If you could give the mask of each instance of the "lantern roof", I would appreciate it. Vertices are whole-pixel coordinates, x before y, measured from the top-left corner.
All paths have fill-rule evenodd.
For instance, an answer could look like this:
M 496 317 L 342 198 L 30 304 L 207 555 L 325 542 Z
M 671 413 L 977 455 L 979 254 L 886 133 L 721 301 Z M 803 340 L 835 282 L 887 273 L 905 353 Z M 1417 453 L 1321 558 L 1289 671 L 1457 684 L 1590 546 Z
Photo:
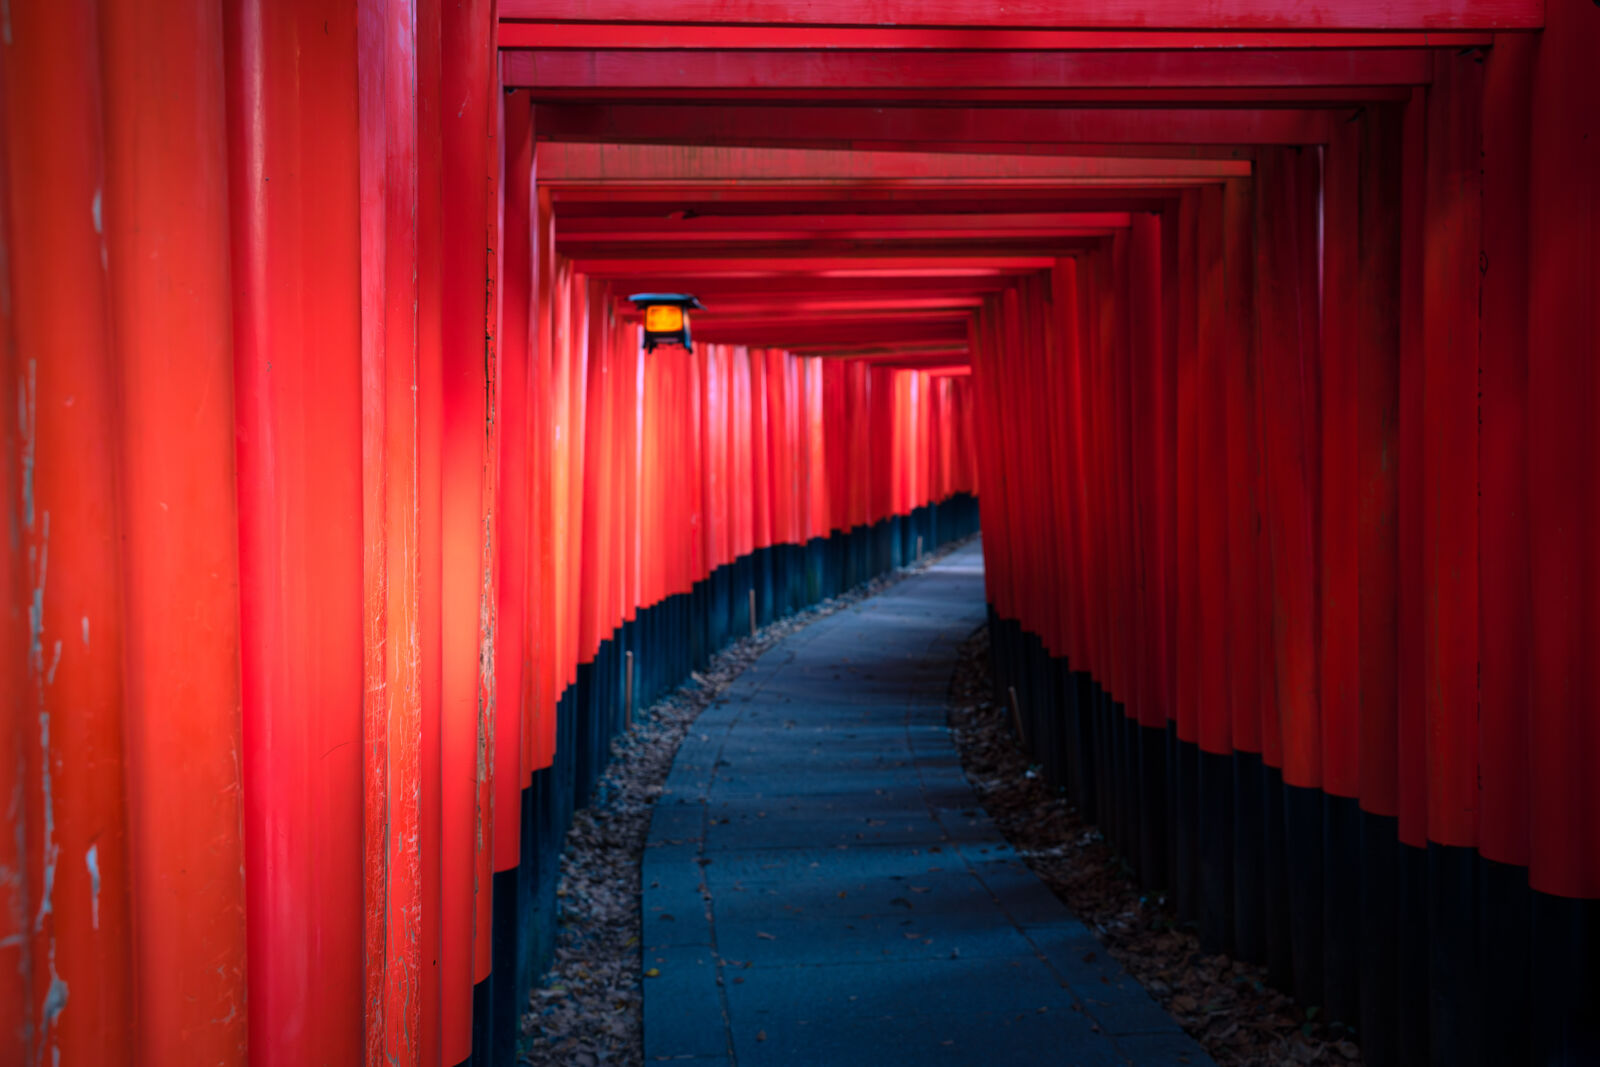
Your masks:
M 639 293 L 631 295 L 628 299 L 638 307 L 642 308 L 651 305 L 666 305 L 677 306 L 689 309 L 699 309 L 704 310 L 705 306 L 693 295 L 668 293 Z

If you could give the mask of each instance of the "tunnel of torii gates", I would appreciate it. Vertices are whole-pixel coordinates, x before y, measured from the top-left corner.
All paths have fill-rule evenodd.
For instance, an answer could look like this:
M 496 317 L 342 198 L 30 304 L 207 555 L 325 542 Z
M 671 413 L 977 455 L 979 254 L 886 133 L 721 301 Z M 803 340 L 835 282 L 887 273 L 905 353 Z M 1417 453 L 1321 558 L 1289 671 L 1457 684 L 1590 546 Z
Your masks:
M 1276 983 L 1355 1029 L 1370 1064 L 1595 1064 L 1600 993 L 1600 371 L 1600 8 L 1588 0 L 1147 0 L 925 0 L 11 0 L 0 17 L 4 566 L 0 767 L 0 1061 L 8 1065 L 507 1065 L 528 988 L 551 954 L 557 845 L 627 719 L 740 633 L 929 552 L 982 523 L 999 692 L 1015 692 L 1037 760 L 1211 949 L 1267 964 Z M 694 293 L 694 351 L 640 350 L 637 290 Z

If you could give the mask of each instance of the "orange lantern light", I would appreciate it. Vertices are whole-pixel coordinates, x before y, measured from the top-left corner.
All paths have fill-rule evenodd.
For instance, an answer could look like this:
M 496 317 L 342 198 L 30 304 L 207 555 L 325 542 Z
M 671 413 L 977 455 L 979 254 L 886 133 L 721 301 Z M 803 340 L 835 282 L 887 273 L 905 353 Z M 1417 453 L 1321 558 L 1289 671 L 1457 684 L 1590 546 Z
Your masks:
M 691 294 L 641 293 L 630 296 L 629 300 L 644 312 L 644 350 L 648 353 L 661 344 L 679 345 L 692 352 L 692 346 L 687 313 L 689 309 L 704 309 L 703 305 Z

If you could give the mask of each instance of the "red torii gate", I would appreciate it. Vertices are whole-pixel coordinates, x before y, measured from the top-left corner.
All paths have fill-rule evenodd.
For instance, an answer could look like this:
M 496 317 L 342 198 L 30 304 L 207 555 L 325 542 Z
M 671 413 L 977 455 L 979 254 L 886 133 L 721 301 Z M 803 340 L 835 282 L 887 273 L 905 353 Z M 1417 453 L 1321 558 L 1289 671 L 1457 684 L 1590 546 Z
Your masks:
M 1174 715 L 1176 735 L 1212 755 L 1278 744 L 1249 713 L 1239 643 L 1146 595 L 1137 611 L 1170 631 L 1151 651 L 1080 603 L 1066 610 L 1018 584 L 1020 573 L 1072 573 L 1105 604 L 1125 590 L 1092 572 L 1152 564 L 1184 605 L 1226 606 L 1240 634 L 1262 621 L 1208 561 L 1244 534 L 1256 480 L 1221 415 L 1243 418 L 1272 448 L 1264 489 L 1304 506 L 1270 515 L 1284 543 L 1321 542 L 1323 555 L 1256 576 L 1292 599 L 1278 654 L 1320 710 L 1276 729 L 1284 778 L 1394 818 L 1406 843 L 1468 849 L 1531 876 L 1545 926 L 1592 939 L 1593 919 L 1548 902 L 1600 898 L 1596 838 L 1596 460 L 1598 11 L 1578 0 L 1477 3 L 977 3 L 582 0 L 240 4 L 77 0 L 12 4 L 3 54 L 5 300 L 0 485 L 14 538 L 0 576 L 8 705 L 0 731 L 0 795 L 19 797 L 18 835 L 0 835 L 0 1020 L 25 1057 L 80 1063 L 460 1062 L 471 1046 L 472 986 L 492 970 L 490 886 L 519 863 L 519 794 L 538 764 L 532 704 L 495 719 L 486 692 L 522 692 L 520 648 L 517 566 L 484 532 L 549 519 L 495 493 L 531 461 L 482 422 L 491 394 L 508 423 L 549 417 L 526 366 L 485 359 L 485 347 L 525 329 L 547 351 L 572 318 L 551 312 L 558 255 L 618 293 L 662 280 L 713 297 L 696 334 L 918 367 L 969 360 L 992 425 L 984 483 L 996 608 L 1102 681 L 1147 727 Z M 1290 283 L 1325 269 L 1335 303 L 1305 335 L 1306 287 L 1267 310 L 1259 327 L 1318 374 L 1313 396 L 1270 377 L 1268 411 L 1193 339 L 1172 346 L 1175 380 L 1173 431 L 1193 453 L 1196 493 L 1158 463 L 1165 439 L 1069 439 L 1043 401 L 1082 410 L 1135 384 L 1086 355 L 1082 380 L 1051 377 L 1046 328 L 1137 264 L 1186 332 L 1238 336 L 1225 277 L 1193 270 L 1245 261 Z M 1071 519 L 1091 499 L 1122 522 L 1139 500 L 1084 465 L 1096 453 L 1168 479 L 1176 536 L 1148 547 Z M 1087 495 L 1034 511 L 1002 485 L 1074 472 Z M 1323 256 L 1305 259 L 1311 236 L 1287 231 L 1325 186 Z M 1536 1019 L 1556 1049 L 1575 1022 L 1556 996 Z M 1073 533 L 1067 562 L 1043 556 L 1029 530 Z M 853 148 L 854 163 L 770 151 L 760 145 Z M 1128 332 L 1145 369 L 1161 366 L 1163 338 Z M 1315 407 L 1324 436 L 1309 443 L 1292 411 Z M 484 605 L 505 609 L 485 661 Z M 1290 146 L 1323 146 L 1315 178 Z M 1497 966 L 1503 940 L 1460 966 Z M 920 332 L 896 311 L 936 313 Z M 994 408 L 1028 394 L 1010 421 Z

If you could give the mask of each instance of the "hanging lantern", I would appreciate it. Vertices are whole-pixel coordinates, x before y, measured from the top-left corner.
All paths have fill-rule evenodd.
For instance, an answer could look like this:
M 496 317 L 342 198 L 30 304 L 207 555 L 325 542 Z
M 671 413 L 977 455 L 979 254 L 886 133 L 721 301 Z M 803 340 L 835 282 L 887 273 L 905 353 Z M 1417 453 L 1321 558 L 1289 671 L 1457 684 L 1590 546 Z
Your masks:
M 688 309 L 705 309 L 703 305 L 691 294 L 641 293 L 630 296 L 629 300 L 644 313 L 644 348 L 647 353 L 662 344 L 679 345 L 692 352 L 688 316 Z

